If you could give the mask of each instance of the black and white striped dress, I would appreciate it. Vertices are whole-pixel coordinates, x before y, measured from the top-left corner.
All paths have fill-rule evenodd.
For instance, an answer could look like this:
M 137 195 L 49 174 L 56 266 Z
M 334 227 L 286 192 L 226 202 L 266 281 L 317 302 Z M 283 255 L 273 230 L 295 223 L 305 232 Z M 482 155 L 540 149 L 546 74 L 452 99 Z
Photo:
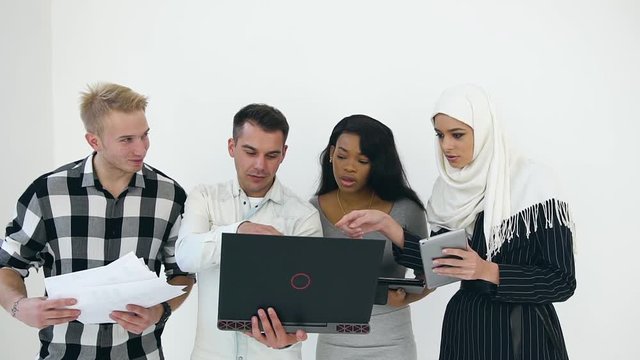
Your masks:
M 572 233 L 569 227 L 563 225 L 553 216 L 553 226 L 548 226 L 540 210 L 537 229 L 526 236 L 526 228 L 522 222 L 512 240 L 504 243 L 492 260 L 499 265 L 500 284 L 496 286 L 480 280 L 462 282 L 460 290 L 452 297 L 447 306 L 443 322 L 440 356 L 440 360 L 530 360 L 567 359 L 567 354 L 560 324 L 552 303 L 564 301 L 574 294 L 576 286 L 572 239 Z M 405 232 L 405 246 L 403 250 L 395 249 L 396 260 L 405 266 L 421 270 L 422 264 L 419 255 L 418 238 Z M 486 244 L 483 229 L 483 212 L 477 216 L 470 245 L 481 257 L 486 258 Z

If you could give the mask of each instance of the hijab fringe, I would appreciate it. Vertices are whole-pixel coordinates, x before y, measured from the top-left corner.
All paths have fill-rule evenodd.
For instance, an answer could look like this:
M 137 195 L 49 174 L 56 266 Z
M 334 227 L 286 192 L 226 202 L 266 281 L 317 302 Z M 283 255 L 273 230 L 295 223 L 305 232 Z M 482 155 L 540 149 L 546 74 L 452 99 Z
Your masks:
M 544 226 L 545 229 L 553 228 L 555 222 L 568 228 L 575 237 L 575 226 L 571 212 L 567 203 L 556 199 L 550 199 L 541 203 L 535 204 L 511 216 L 503 221 L 500 225 L 496 226 L 492 229 L 492 234 L 488 243 L 487 252 L 487 260 L 490 261 L 493 256 L 497 254 L 505 241 L 509 243 L 515 234 L 519 234 L 519 226 L 524 225 L 526 238 L 528 239 L 531 233 L 538 230 L 540 210 L 542 211 Z

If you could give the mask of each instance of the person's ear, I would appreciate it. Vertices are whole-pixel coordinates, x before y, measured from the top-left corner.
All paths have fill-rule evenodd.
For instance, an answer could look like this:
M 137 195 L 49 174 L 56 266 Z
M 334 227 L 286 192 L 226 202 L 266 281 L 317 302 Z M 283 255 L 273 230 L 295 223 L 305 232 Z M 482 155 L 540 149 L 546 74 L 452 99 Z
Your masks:
M 332 163 L 333 155 L 334 157 L 335 146 L 333 145 L 330 146 L 329 157 L 329 163 Z
M 98 151 L 100 148 L 100 140 L 98 136 L 97 135 L 90 132 L 85 133 L 85 138 L 87 142 L 91 147 L 94 151 Z
M 233 159 L 234 155 L 235 147 L 235 142 L 233 138 L 229 138 L 228 141 L 228 150 L 229 154 Z

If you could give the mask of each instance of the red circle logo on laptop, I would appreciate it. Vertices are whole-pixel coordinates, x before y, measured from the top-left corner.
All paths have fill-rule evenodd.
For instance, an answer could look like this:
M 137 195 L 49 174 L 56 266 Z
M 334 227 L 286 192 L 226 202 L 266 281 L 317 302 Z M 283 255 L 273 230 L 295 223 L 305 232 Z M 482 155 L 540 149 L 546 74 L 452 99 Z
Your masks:
M 304 290 L 308 288 L 310 286 L 311 282 L 311 278 L 308 274 L 304 273 L 296 273 L 291 277 L 290 281 L 291 287 L 297 290 Z

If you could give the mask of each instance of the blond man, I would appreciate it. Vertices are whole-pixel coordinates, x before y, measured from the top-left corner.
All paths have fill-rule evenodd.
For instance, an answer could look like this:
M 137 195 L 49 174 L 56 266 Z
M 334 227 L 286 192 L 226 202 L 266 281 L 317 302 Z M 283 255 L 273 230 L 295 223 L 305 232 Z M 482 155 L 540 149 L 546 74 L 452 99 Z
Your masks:
M 85 139 L 94 152 L 85 158 L 65 165 L 36 179 L 18 200 L 14 219 L 7 227 L 0 249 L 0 304 L 14 317 L 28 326 L 39 328 L 40 347 L 38 359 L 163 359 L 161 336 L 166 319 L 185 300 L 195 277 L 180 270 L 174 258 L 174 250 L 186 195 L 178 183 L 144 162 L 149 145 L 149 128 L 145 114 L 147 98 L 124 86 L 109 83 L 91 86 L 81 96 L 81 117 L 86 130 Z M 147 308 L 132 304 L 127 305 L 127 311 L 113 311 L 110 316 L 114 323 L 100 324 L 84 324 L 77 321 L 80 311 L 72 309 L 76 299 L 55 299 L 27 295 L 24 280 L 31 267 L 43 268 L 45 277 L 85 270 L 108 264 L 131 251 L 144 260 L 149 269 L 159 274 L 162 264 L 169 283 L 187 286 L 187 293 L 170 301 Z

